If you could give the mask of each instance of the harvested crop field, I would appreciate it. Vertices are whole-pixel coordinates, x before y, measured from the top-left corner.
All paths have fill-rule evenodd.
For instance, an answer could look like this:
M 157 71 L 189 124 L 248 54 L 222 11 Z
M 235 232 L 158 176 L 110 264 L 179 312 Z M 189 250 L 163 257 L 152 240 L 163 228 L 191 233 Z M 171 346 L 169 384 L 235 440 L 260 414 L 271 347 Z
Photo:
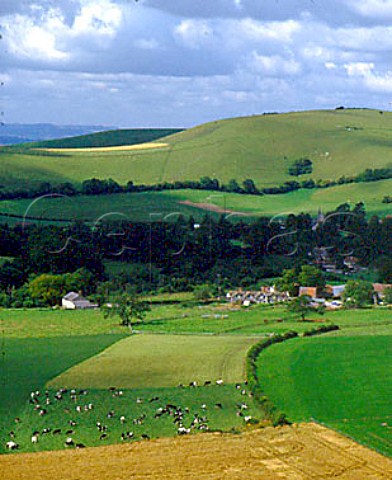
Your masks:
M 161 439 L 130 444 L 69 451 L 58 451 L 46 453 L 5 455 L 0 456 L 0 469 L 2 473 L 2 480 L 37 479 L 42 480 L 111 479 L 195 479 L 284 479 L 297 480 L 334 478 L 340 480 L 377 480 L 392 478 L 392 463 L 389 459 L 369 450 L 334 432 L 315 424 L 302 424 L 290 427 L 257 429 L 240 435 L 226 434 L 207 434 L 171 439 Z

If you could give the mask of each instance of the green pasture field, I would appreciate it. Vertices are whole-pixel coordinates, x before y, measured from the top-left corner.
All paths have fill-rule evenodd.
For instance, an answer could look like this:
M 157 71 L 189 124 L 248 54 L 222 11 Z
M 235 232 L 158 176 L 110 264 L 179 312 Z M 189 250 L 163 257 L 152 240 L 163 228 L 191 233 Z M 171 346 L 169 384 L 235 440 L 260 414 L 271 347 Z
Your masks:
M 104 389 L 114 385 L 122 388 L 171 387 L 195 381 L 199 384 L 212 380 L 223 379 L 225 383 L 231 383 L 245 381 L 245 359 L 248 348 L 258 341 L 256 337 L 236 336 L 228 336 L 168 335 L 135 335 L 118 342 L 99 354 L 81 363 L 50 381 L 48 385 L 51 388 L 67 387 Z
M 33 204 L 31 200 L 0 200 L 0 219 L 9 223 L 22 220 L 24 215 L 41 218 L 73 221 L 77 219 L 95 223 L 100 219 L 115 221 L 128 220 L 136 222 L 165 221 L 176 221 L 180 213 L 186 218 L 193 216 L 198 222 L 208 213 L 215 218 L 219 218 L 222 214 L 213 210 L 217 208 L 227 212 L 226 217 L 234 221 L 252 219 L 262 216 L 297 214 L 305 212 L 315 215 L 320 208 L 323 212 L 335 210 L 337 206 L 346 202 L 353 206 L 360 201 L 364 202 L 366 211 L 369 216 L 375 214 L 383 216 L 391 213 L 391 204 L 382 203 L 383 198 L 392 191 L 392 179 L 374 182 L 343 185 L 324 189 L 304 189 L 284 194 L 259 196 L 197 190 L 176 190 L 172 191 L 92 196 L 81 196 L 66 198 L 43 198 Z M 204 206 L 185 205 L 183 201 L 189 201 Z M 19 219 L 5 216 L 1 214 L 20 215 Z
M 66 438 L 71 437 L 77 443 L 82 443 L 86 446 L 100 446 L 122 442 L 121 433 L 133 432 L 133 439 L 124 441 L 140 441 L 142 433 L 152 438 L 177 435 L 177 426 L 173 422 L 173 415 L 166 414 L 155 418 L 158 409 L 163 408 L 168 404 L 181 407 L 184 412 L 187 407 L 190 413 L 184 413 L 183 424 L 185 428 L 189 428 L 195 414 L 204 417 L 210 431 L 221 431 L 240 432 L 245 426 L 244 418 L 236 414 L 241 403 L 246 403 L 247 408 L 244 414 L 260 420 L 260 413 L 246 391 L 245 396 L 240 392 L 247 387 L 241 384 L 241 389 L 237 389 L 233 384 L 181 388 L 127 389 L 121 390 L 121 395 L 114 396 L 112 391 L 88 389 L 84 395 L 77 390 L 76 401 L 71 400 L 69 391 L 64 396 L 64 400 L 57 402 L 54 398 L 55 390 L 48 391 L 51 403 L 47 408 L 48 414 L 41 418 L 28 402 L 20 416 L 22 422 L 15 426 L 14 430 L 19 443 L 21 452 L 62 449 Z M 61 429 L 61 434 L 55 434 L 40 435 L 38 443 L 34 445 L 30 441 L 32 433 L 47 428 Z M 96 425 L 98 421 L 107 427 L 106 438 L 100 441 L 101 434 Z M 143 415 L 145 418 L 140 426 L 132 421 L 139 418 Z M 94 406 L 90 411 L 83 408 L 90 403 Z M 197 428 L 193 428 L 191 434 L 201 432 Z M 73 427 L 68 424 L 71 420 L 78 424 Z M 78 405 L 82 407 L 80 414 L 75 410 Z M 107 417 L 108 412 L 114 412 L 112 419 Z M 124 425 L 120 420 L 121 415 L 125 417 Z M 73 433 L 65 433 L 73 429 Z
M 92 335 L 103 335 L 112 334 L 123 335 L 127 333 L 115 318 L 105 319 L 102 313 L 98 310 L 79 310 L 75 311 L 69 310 L 35 309 L 0 309 L 0 330 L 3 336 L 9 338 L 19 338 L 23 339 L 28 338 L 45 338 Z
M 392 130 L 392 113 L 371 110 L 348 109 L 329 111 L 314 111 L 235 118 L 208 123 L 165 138 L 168 147 L 156 150 L 109 152 L 78 152 L 42 153 L 6 148 L 0 149 L 0 182 L 7 188 L 23 187 L 43 181 L 79 183 L 88 178 L 112 178 L 122 184 L 132 181 L 149 184 L 166 181 L 187 180 L 196 180 L 205 175 L 227 182 L 233 178 L 241 181 L 251 177 L 259 187 L 275 186 L 296 178 L 288 175 L 288 168 L 297 158 L 308 157 L 313 161 L 313 174 L 302 175 L 300 179 L 337 179 L 341 176 L 356 175 L 368 168 L 383 168 L 392 166 L 392 155 L 389 142 Z
M 49 380 L 71 366 L 88 358 L 104 349 L 114 342 L 122 338 L 122 335 L 86 335 L 77 337 L 37 338 L 17 338 L 2 337 L 1 344 L 2 358 L 0 368 L 0 379 L 1 383 L 0 394 L 0 437 L 3 441 L 5 429 L 14 427 L 13 420 L 19 413 L 31 391 L 42 388 Z M 0 440 L 0 449 L 4 447 L 4 442 Z
M 283 333 L 293 329 L 300 333 L 317 325 L 328 323 L 334 323 L 340 326 L 341 330 L 327 335 L 350 335 L 352 331 L 357 335 L 383 331 L 392 325 L 391 310 L 387 308 L 368 309 L 355 311 L 349 310 L 327 311 L 323 317 L 318 314 L 307 315 L 309 322 L 298 322 L 298 316 L 288 313 L 284 305 L 268 306 L 256 306 L 249 308 L 231 308 L 227 303 L 198 304 L 193 302 L 179 303 L 157 303 L 153 297 L 147 299 L 151 305 L 151 309 L 142 323 L 134 324 L 136 331 L 166 334 L 226 334 L 267 335 L 271 333 Z M 42 309 L 2 309 L 0 313 L 0 327 L 3 337 L 12 338 L 47 338 L 69 336 L 111 334 L 128 334 L 128 330 L 119 325 L 119 319 L 115 317 L 105 319 L 100 310 L 79 310 L 75 311 Z
M 183 304 L 157 303 L 151 299 L 152 309 L 142 324 L 135 327 L 144 334 L 129 337 L 127 330 L 119 326 L 117 318 L 105 319 L 100 311 L 4 310 L 0 312 L 0 324 L 2 348 L 0 413 L 2 418 L 0 448 L 4 452 L 4 431 L 15 430 L 23 450 L 63 448 L 65 435 L 41 437 L 37 446 L 32 445 L 29 438 L 34 430 L 52 426 L 66 430 L 67 422 L 75 416 L 71 407 L 68 414 L 60 403 L 49 416 L 39 417 L 27 402 L 30 390 L 42 389 L 52 381 L 58 382 L 76 371 L 75 379 L 86 387 L 88 381 L 89 398 L 95 405 L 94 413 L 76 419 L 80 425 L 75 440 L 90 445 L 101 445 L 95 425 L 96 418 L 104 419 L 108 410 L 115 410 L 116 416 L 110 423 L 108 443 L 121 442 L 120 436 L 125 427 L 120 424 L 118 415 L 122 414 L 134 418 L 138 413 L 135 397 L 143 397 L 146 408 L 150 408 L 150 403 L 145 399 L 158 396 L 196 411 L 203 402 L 208 404 L 211 428 L 225 429 L 238 428 L 245 422 L 229 409 L 216 409 L 212 403 L 237 401 L 238 395 L 233 386 L 196 388 L 161 388 L 167 375 L 171 376 L 171 384 L 180 383 L 180 376 L 175 376 L 180 370 L 184 380 L 213 380 L 223 377 L 231 381 L 243 379 L 243 363 L 248 347 L 262 337 L 292 329 L 302 332 L 325 322 L 333 322 L 341 325 L 341 330 L 320 338 L 313 338 L 305 341 L 328 340 L 338 342 L 353 337 L 366 339 L 370 333 L 378 338 L 391 334 L 391 321 L 390 309 L 382 308 L 354 311 L 327 312 L 324 316 L 309 316 L 309 322 L 300 322 L 282 306 L 270 307 L 256 307 L 234 310 L 223 304 L 198 305 L 191 302 Z M 144 432 L 153 437 L 177 434 L 171 422 L 155 422 L 148 410 L 145 426 L 126 425 L 126 430 L 134 430 L 137 440 Z M 121 373 L 128 370 L 126 380 L 145 389 L 125 390 L 121 413 L 113 402 L 120 399 L 108 396 L 107 386 L 122 378 Z M 99 363 L 109 353 L 116 361 L 102 373 Z M 80 372 L 88 365 L 96 366 L 88 374 L 82 378 Z M 106 390 L 91 390 L 96 378 Z M 146 391 L 145 377 L 154 387 Z M 23 422 L 14 425 L 14 416 L 19 416 Z M 135 367 L 130 362 L 124 370 L 125 361 L 134 358 Z M 122 345 L 133 345 L 133 349 L 123 349 Z M 252 417 L 262 417 L 253 409 Z M 358 423 L 349 423 L 353 431 Z M 327 355 L 325 365 L 332 362 Z M 87 424 L 87 416 L 95 421 Z M 152 402 L 151 408 L 159 406 Z M 159 332 L 173 335 L 154 334 Z M 124 341 L 113 343 L 125 337 Z
M 388 335 L 357 335 L 335 337 L 331 336 L 295 340 L 279 345 L 275 345 L 265 350 L 258 359 L 258 374 L 263 391 L 281 410 L 285 412 L 290 420 L 295 422 L 315 420 L 341 432 L 370 447 L 374 448 L 387 455 L 392 455 L 392 446 L 390 442 L 392 425 L 390 403 L 392 396 L 392 384 L 390 374 L 392 363 L 391 349 L 392 339 L 392 328 L 390 323 Z

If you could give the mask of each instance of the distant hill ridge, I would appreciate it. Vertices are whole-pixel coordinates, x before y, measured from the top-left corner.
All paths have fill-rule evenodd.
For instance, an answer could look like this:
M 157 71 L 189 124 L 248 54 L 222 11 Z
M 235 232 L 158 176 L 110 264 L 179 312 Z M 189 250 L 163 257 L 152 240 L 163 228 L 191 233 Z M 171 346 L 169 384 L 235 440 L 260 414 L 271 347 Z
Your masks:
M 174 134 L 182 132 L 184 129 L 164 129 L 159 128 L 153 129 L 142 128 L 138 129 L 121 129 L 111 130 L 85 135 L 48 141 L 36 142 L 30 146 L 42 148 L 82 148 L 105 147 L 109 147 L 127 145 L 132 145 L 150 142 Z
M 35 142 L 45 140 L 57 139 L 65 137 L 78 136 L 106 130 L 113 128 L 112 126 L 82 125 L 59 125 L 47 123 L 28 124 L 10 123 L 5 123 L 0 126 L 0 145 L 12 145 L 30 142 Z

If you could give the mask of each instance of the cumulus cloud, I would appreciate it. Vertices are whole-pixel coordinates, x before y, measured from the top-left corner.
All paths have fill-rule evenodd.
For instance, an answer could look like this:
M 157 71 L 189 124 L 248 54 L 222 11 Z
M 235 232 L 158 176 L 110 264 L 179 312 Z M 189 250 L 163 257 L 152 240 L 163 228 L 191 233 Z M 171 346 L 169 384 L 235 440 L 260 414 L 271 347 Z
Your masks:
M 348 76 L 358 78 L 372 91 L 376 92 L 391 93 L 392 91 L 392 70 L 388 70 L 383 73 L 375 71 L 375 66 L 373 62 L 368 63 L 364 62 L 353 63 L 345 64 L 344 67 L 346 69 Z
M 392 17 L 392 0 L 349 0 L 349 3 L 352 8 L 359 13 L 364 16 L 379 18 L 383 18 L 383 19 Z
M 56 6 L 45 9 L 42 5 L 32 4 L 26 13 L 5 16 L 2 21 L 4 40 L 10 53 L 18 60 L 36 61 L 40 63 L 72 60 L 77 50 L 75 46 L 80 42 L 85 41 L 96 48 L 108 46 L 120 27 L 122 19 L 122 13 L 120 8 L 110 0 L 83 0 L 71 23 L 68 23 L 62 10 Z
M 390 57 L 392 46 L 392 28 L 386 19 L 392 10 L 392 1 L 370 0 L 332 0 L 325 2 L 306 0 L 215 0 L 207 3 L 190 0 L 48 0 L 0 0 L 0 29 L 3 35 L 2 67 L 5 83 L 2 93 L 7 100 L 6 111 L 12 120 L 24 121 L 27 113 L 23 105 L 29 105 L 29 115 L 39 121 L 61 121 L 59 116 L 69 123 L 97 123 L 146 126 L 158 125 L 187 126 L 216 118 L 273 111 L 334 107 L 339 104 L 367 105 L 387 109 L 392 84 Z M 42 97 L 50 107 L 42 109 Z
M 292 75 L 296 75 L 300 73 L 301 69 L 300 63 L 292 59 L 286 59 L 282 57 L 277 55 L 271 56 L 260 55 L 254 50 L 251 55 L 250 62 L 250 68 L 259 73 L 262 73 L 268 76 Z

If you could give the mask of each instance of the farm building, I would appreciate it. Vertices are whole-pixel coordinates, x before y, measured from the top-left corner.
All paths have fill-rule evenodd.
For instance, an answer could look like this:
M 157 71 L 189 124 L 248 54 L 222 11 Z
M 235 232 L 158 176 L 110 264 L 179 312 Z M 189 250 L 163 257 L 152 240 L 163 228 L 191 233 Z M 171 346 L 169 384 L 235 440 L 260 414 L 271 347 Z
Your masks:
M 96 308 L 99 306 L 96 304 L 92 303 L 87 299 L 83 297 L 78 293 L 74 292 L 69 292 L 69 293 L 65 295 L 62 299 L 62 307 L 66 309 L 85 309 Z
M 226 298 L 229 302 L 234 303 L 240 303 L 245 306 L 249 306 L 253 303 L 259 304 L 262 303 L 269 304 L 286 301 L 288 300 L 289 296 L 287 292 L 279 292 L 273 287 L 261 287 L 260 291 L 245 291 L 241 289 L 234 291 L 230 291 L 226 294 Z
M 385 296 L 385 291 L 388 289 L 392 288 L 392 284 L 373 283 L 374 295 L 374 299 L 375 303 L 382 303 Z
M 307 296 L 313 299 L 314 299 L 320 296 L 321 293 L 319 288 L 317 287 L 308 287 L 300 286 L 298 296 Z
M 334 298 L 341 298 L 345 288 L 345 285 L 326 285 L 326 293 Z

